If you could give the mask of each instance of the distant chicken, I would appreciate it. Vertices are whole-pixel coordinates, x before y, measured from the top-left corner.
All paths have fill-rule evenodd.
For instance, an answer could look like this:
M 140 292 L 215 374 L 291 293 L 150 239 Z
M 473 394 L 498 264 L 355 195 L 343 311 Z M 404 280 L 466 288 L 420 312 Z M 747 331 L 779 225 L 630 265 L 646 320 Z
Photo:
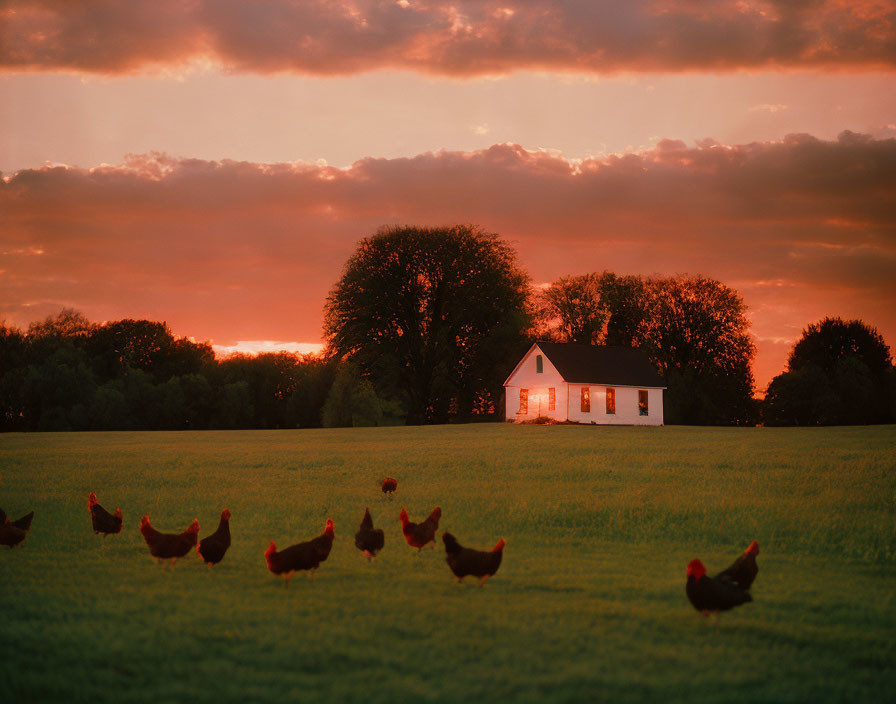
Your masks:
M 408 545 L 421 549 L 429 543 L 433 541 L 433 548 L 435 536 L 441 516 L 441 508 L 437 506 L 425 521 L 419 524 L 411 522 L 406 509 L 402 508 L 400 515 L 400 519 L 402 526 L 402 531 Z
M 451 533 L 445 532 L 442 536 L 446 551 L 446 562 L 460 583 L 467 576 L 473 576 L 480 579 L 480 587 L 484 584 L 487 579 L 496 573 L 502 561 L 503 551 L 506 544 L 504 539 L 499 540 L 493 549 L 488 552 L 462 547 Z
M 265 557 L 268 568 L 275 575 L 283 576 L 287 587 L 289 580 L 295 571 L 301 570 L 309 571 L 309 577 L 319 565 L 326 560 L 331 550 L 334 537 L 334 523 L 332 519 L 327 519 L 324 532 L 311 540 L 288 547 L 281 551 L 277 551 L 275 541 L 271 542 L 265 553 Z
M 147 515 L 141 518 L 140 530 L 149 548 L 151 555 L 161 561 L 165 559 L 172 559 L 172 567 L 178 559 L 185 556 L 197 543 L 197 539 L 200 528 L 198 518 L 194 520 L 184 532 L 177 534 L 170 534 L 162 533 L 153 528 Z
M 91 492 L 88 499 L 88 507 L 92 520 L 93 529 L 96 534 L 101 534 L 104 538 L 109 534 L 117 534 L 121 532 L 122 526 L 122 516 L 121 509 L 117 508 L 115 514 L 111 514 L 107 511 L 99 504 L 95 493 Z
M 359 529 L 355 536 L 355 546 L 366 555 L 369 560 L 377 554 L 384 546 L 384 534 L 383 530 L 374 528 L 369 508 L 367 508 Z
M 382 492 L 387 495 L 391 500 L 392 494 L 396 491 L 398 483 L 395 479 L 386 477 L 382 482 L 381 487 Z
M 3 516 L 3 521 L 0 525 L 0 545 L 7 546 L 12 548 L 21 543 L 27 535 L 27 531 L 20 528 L 9 522 L 7 517 Z
M 231 543 L 231 539 L 229 525 L 231 514 L 228 509 L 223 509 L 217 530 L 212 534 L 200 540 L 197 546 L 197 552 L 203 561 L 211 567 L 220 562 L 223 558 Z
M 757 541 L 753 541 L 739 557 L 728 568 L 716 575 L 716 579 L 730 582 L 744 590 L 749 590 L 758 573 L 758 567 L 756 561 L 756 557 L 759 552 L 759 546 Z
M 752 601 L 750 593 L 733 582 L 723 578 L 707 576 L 705 567 L 699 559 L 694 559 L 687 566 L 687 574 L 686 593 L 689 600 L 696 609 L 705 615 L 714 614 L 731 609 L 742 604 Z

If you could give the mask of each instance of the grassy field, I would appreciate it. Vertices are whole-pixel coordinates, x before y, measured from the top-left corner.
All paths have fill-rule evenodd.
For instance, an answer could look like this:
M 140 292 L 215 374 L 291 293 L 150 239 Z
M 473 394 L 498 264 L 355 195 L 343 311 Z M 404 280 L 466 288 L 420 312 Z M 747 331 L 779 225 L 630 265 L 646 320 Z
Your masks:
M 833 702 L 884 701 L 896 687 L 896 428 L 780 429 L 617 428 L 483 425 L 475 426 L 245 432 L 0 435 L 0 504 L 13 518 L 35 509 L 33 528 L 22 548 L 0 551 L 0 702 L 63 701 L 123 701 L 482 702 Z M 484 587 L 455 584 L 440 547 L 417 555 L 401 539 L 397 513 L 403 505 L 419 521 L 438 503 L 444 511 L 441 526 L 467 545 L 489 549 L 501 536 L 507 540 L 503 566 Z M 712 572 L 726 566 L 754 538 L 762 545 L 753 602 L 721 617 L 718 631 L 693 610 L 684 594 L 686 563 L 699 556 Z M 209 571 L 193 553 L 171 570 L 154 564 L 138 531 L 140 515 L 148 513 L 159 530 L 180 531 L 198 516 L 204 536 L 214 530 L 223 507 L 231 509 L 233 544 L 223 563 Z M 263 552 L 272 538 L 282 547 L 320 533 L 328 516 L 337 524 L 333 552 L 311 581 L 297 575 L 288 589 L 266 570 Z M 125 531 L 104 541 L 92 533 L 86 503 L 91 490 L 108 509 L 123 508 Z M 386 549 L 370 564 L 352 542 L 366 505 L 386 534 Z M 388 474 L 401 482 L 394 502 L 380 494 L 377 481 Z

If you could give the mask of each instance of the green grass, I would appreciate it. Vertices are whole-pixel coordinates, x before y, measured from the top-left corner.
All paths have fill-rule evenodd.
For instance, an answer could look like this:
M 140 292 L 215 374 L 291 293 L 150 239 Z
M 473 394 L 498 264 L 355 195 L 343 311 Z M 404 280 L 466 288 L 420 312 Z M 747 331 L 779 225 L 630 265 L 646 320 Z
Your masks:
M 254 432 L 43 434 L 0 436 L 0 504 L 14 519 L 34 508 L 34 525 L 22 548 L 0 551 L 0 701 L 165 701 L 441 702 L 504 701 L 527 702 L 882 702 L 896 690 L 896 428 L 776 429 L 617 428 L 480 425 L 472 426 Z M 438 503 L 444 511 L 441 526 L 467 545 L 486 549 L 506 537 L 505 563 L 484 588 L 453 583 L 442 548 L 417 555 L 402 541 L 397 518 L 402 505 L 420 520 Z M 684 594 L 685 565 L 699 556 L 713 572 L 727 565 L 753 538 L 762 545 L 753 602 L 722 616 L 718 632 L 692 609 Z M 180 531 L 196 516 L 208 535 L 224 506 L 232 510 L 233 545 L 221 565 L 210 571 L 192 553 L 172 571 L 154 564 L 137 529 L 141 514 L 148 513 L 159 530 Z M 328 515 L 337 523 L 333 552 L 311 581 L 297 575 L 288 590 L 266 570 L 263 553 L 272 538 L 282 547 L 320 533 Z M 355 550 L 352 537 L 367 505 L 386 534 L 386 548 L 371 565 Z M 92 533 L 85 500 L 93 490 L 107 509 L 123 508 L 126 528 L 104 542 Z M 377 489 L 385 474 L 399 478 L 399 491 L 391 503 Z

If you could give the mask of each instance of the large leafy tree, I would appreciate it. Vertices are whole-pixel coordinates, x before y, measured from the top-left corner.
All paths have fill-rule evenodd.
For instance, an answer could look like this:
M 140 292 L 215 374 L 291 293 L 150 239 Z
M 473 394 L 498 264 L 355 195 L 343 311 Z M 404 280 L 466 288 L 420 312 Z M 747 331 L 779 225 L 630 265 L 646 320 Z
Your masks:
M 765 423 L 772 425 L 819 425 L 880 423 L 893 421 L 893 372 L 889 348 L 876 329 L 859 320 L 845 321 L 839 318 L 827 318 L 808 326 L 791 352 L 786 371 L 773 379 L 768 388 L 763 408 Z
M 640 344 L 647 313 L 647 299 L 644 281 L 639 276 L 620 276 L 612 272 L 594 273 L 563 277 L 553 282 L 537 295 L 538 335 L 559 342 L 636 346 Z
M 545 335 L 557 341 L 581 344 L 598 344 L 602 339 L 605 325 L 609 316 L 606 306 L 602 300 L 600 288 L 600 275 L 593 273 L 563 277 L 553 282 L 540 293 L 538 303 L 539 322 Z
M 477 394 L 497 395 L 508 365 L 512 363 L 531 320 L 527 311 L 528 277 L 518 266 L 514 250 L 497 236 L 468 225 L 442 228 L 392 227 L 361 241 L 326 301 L 324 330 L 330 351 L 358 363 L 363 373 L 372 380 L 379 394 L 400 400 L 406 408 L 408 423 L 440 422 L 446 420 L 453 403 L 462 418 L 468 413 Z
M 646 283 L 648 313 L 643 331 L 643 346 L 666 381 L 665 414 L 667 423 L 702 424 L 730 424 L 747 423 L 753 420 L 753 381 L 751 363 L 756 350 L 750 336 L 745 304 L 737 292 L 718 281 L 704 276 L 680 276 L 652 279 Z

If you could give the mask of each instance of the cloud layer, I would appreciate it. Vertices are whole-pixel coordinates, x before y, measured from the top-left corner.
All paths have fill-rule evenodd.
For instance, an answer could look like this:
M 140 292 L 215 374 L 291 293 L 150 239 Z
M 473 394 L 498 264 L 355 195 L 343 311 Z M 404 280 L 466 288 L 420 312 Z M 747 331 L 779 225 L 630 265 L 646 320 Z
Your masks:
M 288 340 L 319 342 L 323 302 L 359 239 L 390 223 L 437 225 L 471 221 L 512 241 L 536 284 L 564 275 L 604 269 L 641 274 L 701 273 L 737 287 L 750 306 L 760 351 L 759 380 L 779 372 L 788 348 L 804 326 L 825 315 L 859 316 L 878 326 L 891 344 L 896 341 L 896 142 L 845 132 L 834 142 L 794 134 L 779 142 L 724 147 L 709 139 L 694 147 L 667 140 L 647 152 L 580 161 L 504 143 L 476 152 L 436 152 L 403 159 L 365 159 L 345 169 L 303 163 L 265 164 L 178 159 L 160 154 L 133 156 L 120 165 L 85 169 L 57 166 L 21 171 L 0 181 L 0 318 L 21 325 L 72 305 L 96 320 L 143 317 L 168 321 L 175 332 L 226 345 L 241 340 Z
M 715 2 L 658 0 L 545 0 L 457 1 L 449 4 L 435 0 L 264 0 L 248 3 L 243 0 L 150 0 L 65 2 L 61 0 L 8 0 L 0 9 L 0 66 L 10 69 L 67 70 L 113 74 L 211 64 L 242 72 L 292 72 L 323 75 L 349 74 L 387 68 L 456 76 L 468 76 L 530 70 L 590 72 L 727 70 L 742 68 L 819 67 L 896 67 L 896 7 L 887 0 L 719 0 Z

